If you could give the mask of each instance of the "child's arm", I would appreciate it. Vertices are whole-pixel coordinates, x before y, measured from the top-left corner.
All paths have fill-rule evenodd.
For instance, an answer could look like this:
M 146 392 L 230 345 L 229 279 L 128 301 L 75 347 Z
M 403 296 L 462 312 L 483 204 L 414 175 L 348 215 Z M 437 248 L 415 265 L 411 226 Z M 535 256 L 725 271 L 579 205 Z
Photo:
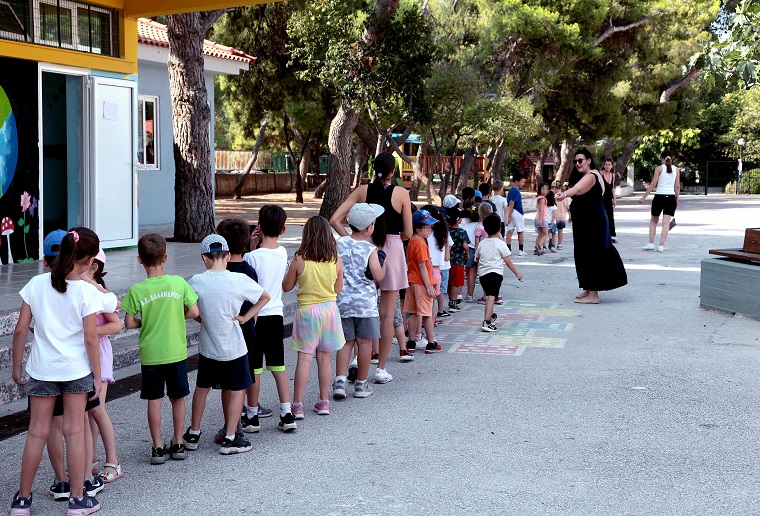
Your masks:
M 233 320 L 238 321 L 242 325 L 248 322 L 251 318 L 255 318 L 263 307 L 268 303 L 271 298 L 269 294 L 265 291 L 263 291 L 257 302 L 243 315 L 239 315 L 233 318 Z
M 96 326 L 96 332 L 98 336 L 103 335 L 110 335 L 115 334 L 120 332 L 122 328 L 122 324 L 120 319 L 117 313 L 114 312 L 110 313 L 103 313 L 108 322 L 101 326 Z
M 189 306 L 185 306 L 184 313 L 185 311 L 185 319 L 194 319 L 200 322 L 200 313 L 198 308 L 197 303 L 193 303 L 193 304 Z
M 383 280 L 385 276 L 386 267 L 386 263 L 385 261 L 381 267 L 377 253 L 377 250 L 374 250 L 370 255 L 368 263 L 373 280 L 378 282 Z
M 139 319 L 134 316 L 127 313 L 124 320 L 125 326 L 128 329 L 132 329 L 141 328 L 141 319 Z
M 337 258 L 336 268 L 337 276 L 336 281 L 334 286 L 334 290 L 337 296 L 342 291 L 344 280 L 344 272 L 343 265 L 342 261 L 340 257 Z
M 504 258 L 504 262 L 509 269 L 516 277 L 519 281 L 523 281 L 523 278 L 514 265 L 509 256 L 505 256 Z
M 89 398 L 92 401 L 98 398 L 101 388 L 101 376 L 100 353 L 99 345 L 96 328 L 96 314 L 93 313 L 84 317 L 83 321 L 84 325 L 84 338 L 85 346 L 93 376 L 94 392 L 93 396 Z
M 291 292 L 296 286 L 298 277 L 303 273 L 304 267 L 304 262 L 302 257 L 298 255 L 295 255 L 282 282 L 282 287 L 284 292 Z
M 418 262 L 418 266 L 420 270 L 420 275 L 425 287 L 428 294 L 431 298 L 436 298 L 435 290 L 430 283 L 428 275 L 427 265 L 427 261 L 421 261 L 423 262 Z
M 28 382 L 22 380 L 23 362 L 23 358 L 24 350 L 32 317 L 31 307 L 26 302 L 22 302 L 22 305 L 17 323 L 13 335 L 13 362 L 12 377 L 14 382 L 18 385 L 23 385 Z
M 451 247 L 447 240 L 445 247 L 444 257 L 444 261 L 450 261 L 451 251 Z

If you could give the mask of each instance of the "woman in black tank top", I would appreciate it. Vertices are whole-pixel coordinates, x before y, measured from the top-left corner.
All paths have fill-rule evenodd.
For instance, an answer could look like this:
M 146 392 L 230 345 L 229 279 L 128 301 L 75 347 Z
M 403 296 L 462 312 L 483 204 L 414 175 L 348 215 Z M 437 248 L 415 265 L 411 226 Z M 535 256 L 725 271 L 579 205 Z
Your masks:
M 357 203 L 369 203 L 381 205 L 385 210 L 384 214 L 377 219 L 372 237 L 372 242 L 386 253 L 385 268 L 385 278 L 378 284 L 381 291 L 380 310 L 381 333 L 378 366 L 373 380 L 378 383 L 386 383 L 393 378 L 385 369 L 394 333 L 393 316 L 398 298 L 399 290 L 408 286 L 406 260 L 402 240 L 408 240 L 412 235 L 412 224 L 411 203 L 408 191 L 395 185 L 395 159 L 392 154 L 385 152 L 376 157 L 373 164 L 375 178 L 371 184 L 358 186 L 335 212 L 330 220 L 332 227 L 342 236 L 349 235 L 343 224 L 352 206 Z M 400 343 L 400 349 L 406 352 L 406 343 Z M 336 374 L 346 374 L 345 370 Z

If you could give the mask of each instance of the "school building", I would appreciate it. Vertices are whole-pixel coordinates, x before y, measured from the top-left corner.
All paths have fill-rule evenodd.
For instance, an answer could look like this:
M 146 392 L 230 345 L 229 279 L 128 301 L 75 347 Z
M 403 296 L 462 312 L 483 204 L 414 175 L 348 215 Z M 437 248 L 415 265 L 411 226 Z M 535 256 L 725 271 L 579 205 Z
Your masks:
M 174 170 L 171 110 L 166 63 L 169 50 L 165 27 L 146 18 L 167 14 L 202 11 L 264 3 L 260 0 L 229 1 L 171 0 L 101 0 L 94 2 L 63 0 L 0 0 L 0 258 L 3 264 L 40 258 L 43 235 L 50 230 L 78 225 L 88 226 L 99 234 L 104 249 L 136 245 L 140 225 L 172 224 L 174 215 Z M 204 46 L 206 83 L 213 111 L 213 74 L 237 74 L 248 69 L 252 59 L 239 51 L 207 41 Z

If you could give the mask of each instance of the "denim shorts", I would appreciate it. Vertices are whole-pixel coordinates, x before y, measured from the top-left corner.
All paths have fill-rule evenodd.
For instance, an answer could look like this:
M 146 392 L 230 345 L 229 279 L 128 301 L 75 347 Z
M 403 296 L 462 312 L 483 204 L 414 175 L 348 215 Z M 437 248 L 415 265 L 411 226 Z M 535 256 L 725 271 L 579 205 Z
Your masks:
M 26 395 L 33 396 L 48 397 L 55 396 L 66 393 L 87 393 L 93 390 L 93 375 L 91 373 L 86 376 L 75 380 L 65 381 L 46 381 L 29 378 L 28 382 L 25 387 Z
M 467 259 L 466 267 L 469 268 L 473 268 L 477 267 L 477 265 L 475 259 L 475 249 L 473 248 L 469 248 L 468 261 Z
M 441 278 L 440 293 L 443 294 L 448 294 L 449 277 L 450 273 L 450 269 L 440 269 Z

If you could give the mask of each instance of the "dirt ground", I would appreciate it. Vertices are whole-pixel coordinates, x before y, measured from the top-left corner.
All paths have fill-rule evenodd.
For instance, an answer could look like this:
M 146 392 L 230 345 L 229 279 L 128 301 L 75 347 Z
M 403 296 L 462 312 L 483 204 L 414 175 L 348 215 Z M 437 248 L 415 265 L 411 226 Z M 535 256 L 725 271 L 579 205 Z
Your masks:
M 216 198 L 216 216 L 218 220 L 231 217 L 239 217 L 252 223 L 257 221 L 259 209 L 263 206 L 269 204 L 278 204 L 286 211 L 288 218 L 287 223 L 303 225 L 307 219 L 314 215 L 318 215 L 323 199 L 314 199 L 313 191 L 304 192 L 304 204 L 295 203 L 295 193 L 277 193 L 249 196 L 236 200 L 231 197 Z

